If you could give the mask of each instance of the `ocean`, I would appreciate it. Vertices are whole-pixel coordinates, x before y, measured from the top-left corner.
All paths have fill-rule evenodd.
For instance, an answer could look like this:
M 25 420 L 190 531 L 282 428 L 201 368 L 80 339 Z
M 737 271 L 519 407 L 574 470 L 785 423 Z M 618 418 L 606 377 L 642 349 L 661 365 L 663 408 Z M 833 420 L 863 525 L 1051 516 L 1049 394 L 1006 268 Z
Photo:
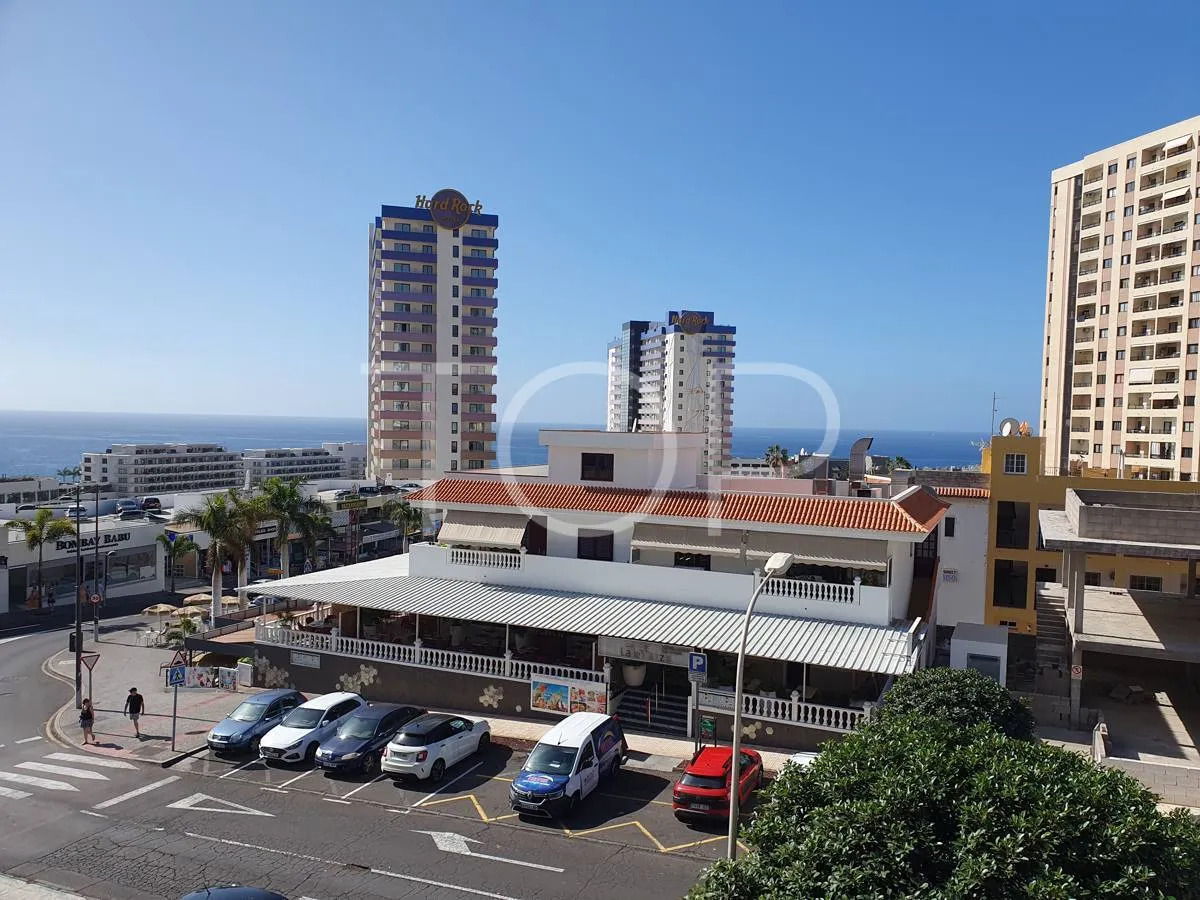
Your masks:
M 324 441 L 365 441 L 366 426 L 364 419 L 248 416 L 0 411 L 0 476 L 52 475 L 61 469 L 79 465 L 83 453 L 101 451 L 115 443 L 179 441 L 213 441 L 233 451 L 251 448 L 319 446 Z M 870 434 L 875 440 L 870 452 L 876 456 L 903 456 L 919 467 L 961 467 L 979 464 L 979 451 L 970 443 L 981 434 L 943 431 L 874 431 L 846 429 L 840 434 L 832 455 L 846 457 L 854 440 Z M 766 448 L 776 442 L 793 453 L 816 450 L 822 438 L 822 430 L 740 427 L 733 430 L 733 455 L 761 458 Z M 588 428 L 578 424 L 519 423 L 513 428 L 509 465 L 545 464 L 547 452 L 538 442 L 538 429 L 555 427 Z

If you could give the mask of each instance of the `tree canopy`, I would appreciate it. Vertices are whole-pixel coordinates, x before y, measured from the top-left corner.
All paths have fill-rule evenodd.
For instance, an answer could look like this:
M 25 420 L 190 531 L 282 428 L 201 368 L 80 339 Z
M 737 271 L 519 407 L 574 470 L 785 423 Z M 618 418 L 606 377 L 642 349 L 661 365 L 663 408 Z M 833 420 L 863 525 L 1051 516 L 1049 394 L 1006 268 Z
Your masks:
M 885 697 L 880 713 L 883 719 L 915 714 L 943 720 L 960 728 L 968 728 L 976 724 L 986 724 L 1012 738 L 1020 740 L 1034 739 L 1035 720 L 1029 709 L 1000 684 L 975 670 L 934 667 L 923 669 L 899 679 Z

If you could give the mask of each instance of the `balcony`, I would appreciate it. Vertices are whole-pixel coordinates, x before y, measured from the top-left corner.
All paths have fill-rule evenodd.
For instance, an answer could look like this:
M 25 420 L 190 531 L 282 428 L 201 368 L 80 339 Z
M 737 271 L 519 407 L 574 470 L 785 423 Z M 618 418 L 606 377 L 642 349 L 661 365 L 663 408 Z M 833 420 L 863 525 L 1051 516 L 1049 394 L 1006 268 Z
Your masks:
M 482 267 L 495 269 L 498 265 L 498 259 L 493 257 L 473 256 L 468 255 L 461 258 L 460 262 L 465 267 Z
M 386 260 L 406 262 L 429 263 L 437 263 L 437 253 L 427 253 L 389 250 L 384 250 L 381 254 L 382 259 Z
M 472 326 L 493 327 L 497 327 L 497 318 L 488 316 L 464 315 L 460 318 L 463 326 L 468 327 Z
M 461 334 L 461 341 L 463 345 L 490 347 L 497 347 L 497 338 L 490 335 L 481 335 Z
M 1147 204 L 1138 208 L 1137 213 L 1140 216 L 1149 214 L 1161 211 L 1163 208 L 1162 204 Z
M 484 278 L 472 276 L 463 276 L 462 281 L 463 285 L 469 287 L 491 288 L 494 289 L 498 287 L 498 281 L 494 278 Z
M 391 420 L 411 421 L 432 420 L 436 419 L 436 413 L 432 410 L 425 411 L 418 408 L 405 410 L 383 409 L 377 411 L 377 415 L 380 419 Z
M 468 422 L 495 422 L 497 419 L 497 414 L 494 412 L 474 412 L 462 411 L 460 415 L 461 420 Z
M 469 392 L 462 394 L 461 399 L 465 402 L 469 402 L 493 404 L 497 402 L 497 396 L 493 393 L 481 393 Z
M 703 605 L 744 611 L 746 599 L 756 587 L 755 576 L 622 562 L 603 562 L 569 558 L 442 547 L 431 544 L 417 544 L 410 549 L 410 572 L 412 576 L 519 586 L 644 599 L 695 605 L 703 597 Z M 782 579 L 768 584 L 759 600 L 758 612 L 808 617 L 817 619 L 884 625 L 890 625 L 889 588 L 860 585 L 840 585 L 797 579 Z M 897 583 L 892 586 L 907 599 L 910 586 Z
M 498 240 L 495 238 L 474 237 L 465 235 L 461 238 L 463 246 L 472 247 L 490 248 L 494 250 L 498 248 Z
M 404 242 L 426 244 L 437 244 L 438 232 L 387 230 L 381 230 L 380 236 L 385 240 L 399 241 Z
M 498 298 L 494 296 L 489 297 L 479 296 L 469 296 L 460 298 L 460 302 L 463 308 L 472 307 L 488 309 L 495 309 L 498 305 Z
M 380 353 L 381 359 L 387 361 L 403 361 L 434 362 L 437 355 L 433 352 L 395 351 L 389 351 L 385 350 Z
M 496 365 L 497 359 L 495 355 L 464 354 L 462 358 L 465 364 Z
M 437 296 L 435 291 L 395 291 L 381 290 L 379 296 L 382 301 L 388 301 L 405 302 L 413 304 L 431 304 L 435 302 Z
M 437 274 L 432 274 L 413 272 L 384 271 L 381 274 L 382 279 L 386 281 L 393 281 L 415 283 L 421 283 L 436 284 L 437 278 Z

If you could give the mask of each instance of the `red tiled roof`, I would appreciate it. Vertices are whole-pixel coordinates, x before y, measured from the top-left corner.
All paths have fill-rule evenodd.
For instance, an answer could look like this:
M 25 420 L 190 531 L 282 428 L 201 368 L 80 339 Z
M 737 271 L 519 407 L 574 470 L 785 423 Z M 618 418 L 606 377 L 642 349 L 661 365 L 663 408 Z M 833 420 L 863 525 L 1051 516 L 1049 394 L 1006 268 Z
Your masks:
M 935 486 L 931 488 L 933 489 L 939 497 L 948 498 L 971 499 L 990 499 L 990 489 L 985 487 L 947 486 Z
M 727 492 L 715 495 L 696 491 L 664 491 L 599 487 L 585 485 L 446 478 L 405 498 L 413 503 L 590 511 L 605 513 L 720 520 L 914 534 L 929 533 L 949 506 L 925 488 L 911 489 L 899 500 Z

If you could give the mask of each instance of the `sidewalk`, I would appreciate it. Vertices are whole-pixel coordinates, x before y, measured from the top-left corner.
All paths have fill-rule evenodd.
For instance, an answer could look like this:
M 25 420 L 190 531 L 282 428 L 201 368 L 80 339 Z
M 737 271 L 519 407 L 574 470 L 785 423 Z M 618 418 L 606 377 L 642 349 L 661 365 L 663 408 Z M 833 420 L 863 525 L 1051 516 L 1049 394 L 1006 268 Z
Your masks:
M 8 900 L 85 900 L 82 895 L 70 893 L 41 884 L 0 875 L 0 896 Z

